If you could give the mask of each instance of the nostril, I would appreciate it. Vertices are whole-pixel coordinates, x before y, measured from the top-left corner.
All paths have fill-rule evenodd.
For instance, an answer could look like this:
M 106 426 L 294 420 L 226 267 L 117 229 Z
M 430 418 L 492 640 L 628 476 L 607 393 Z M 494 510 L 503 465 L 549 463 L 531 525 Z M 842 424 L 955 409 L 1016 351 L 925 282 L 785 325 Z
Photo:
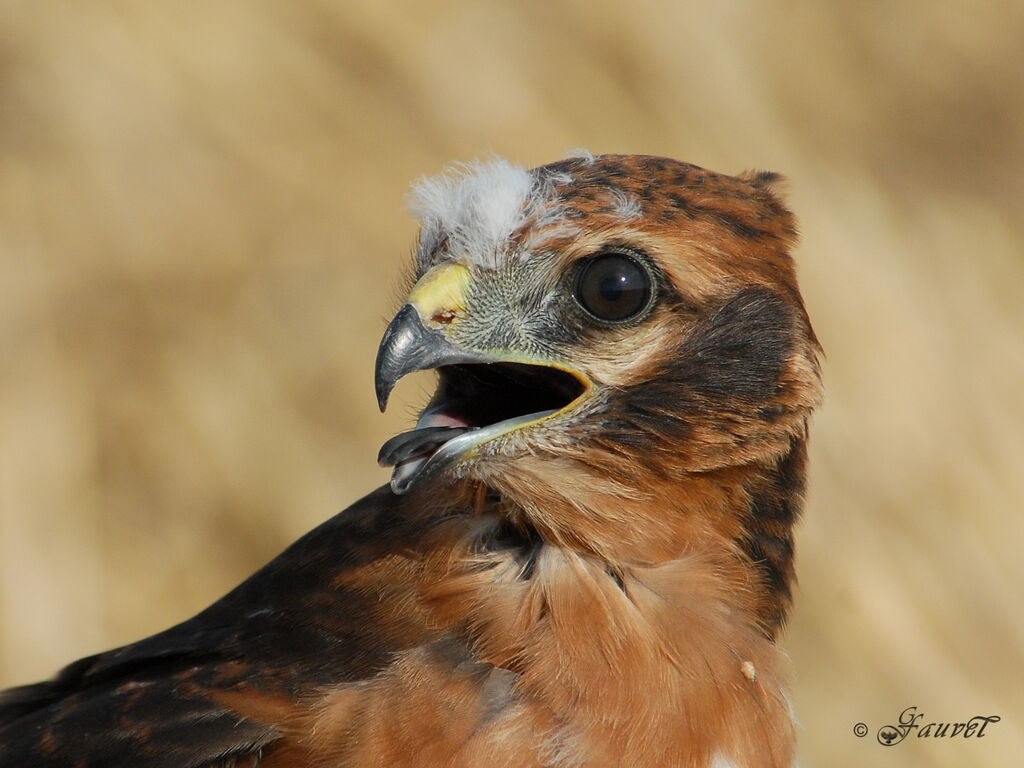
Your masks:
M 450 324 L 457 314 L 455 310 L 451 309 L 446 309 L 448 310 L 439 311 L 432 315 L 430 319 L 430 322 L 435 324 L 442 325 Z

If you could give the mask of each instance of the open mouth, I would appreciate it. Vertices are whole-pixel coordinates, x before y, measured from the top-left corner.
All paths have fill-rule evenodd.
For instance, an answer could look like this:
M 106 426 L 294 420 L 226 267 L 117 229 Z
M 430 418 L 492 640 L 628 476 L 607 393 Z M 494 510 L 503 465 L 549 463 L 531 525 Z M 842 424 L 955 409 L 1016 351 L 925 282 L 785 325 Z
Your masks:
M 515 363 L 476 363 L 443 366 L 437 369 L 440 376 L 438 390 L 423 412 L 414 430 L 397 435 L 382 446 L 378 459 L 380 466 L 395 466 L 390 485 L 395 493 L 402 494 L 420 477 L 431 475 L 475 445 L 546 417 L 567 407 L 584 393 L 586 386 L 578 376 L 555 367 Z

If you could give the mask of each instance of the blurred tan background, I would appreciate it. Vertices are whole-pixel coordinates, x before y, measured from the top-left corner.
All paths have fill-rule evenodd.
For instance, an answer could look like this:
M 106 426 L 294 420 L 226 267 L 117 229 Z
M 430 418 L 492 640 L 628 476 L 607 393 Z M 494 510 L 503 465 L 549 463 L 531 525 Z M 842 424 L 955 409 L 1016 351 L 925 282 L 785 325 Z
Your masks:
M 374 463 L 378 445 L 407 422 L 430 380 L 403 384 L 388 415 L 378 415 L 371 386 L 373 357 L 416 231 L 402 203 L 410 179 L 492 151 L 531 167 L 575 149 L 666 154 L 727 172 L 766 167 L 786 173 L 804 237 L 797 254 L 806 301 L 827 352 L 827 403 L 814 424 L 811 494 L 799 538 L 800 593 L 788 636 L 804 766 L 1010 766 L 1024 761 L 1024 300 L 1024 5 L 1019 2 L 786 3 L 550 3 L 76 0 L 7 0 L 0 5 L 0 685 L 32 681 L 81 656 L 155 632 L 201 609 L 309 528 L 388 478 Z M 932 721 L 1000 714 L 981 740 L 913 740 L 883 749 L 873 733 L 913 704 Z M 872 728 L 865 740 L 852 735 L 858 720 Z

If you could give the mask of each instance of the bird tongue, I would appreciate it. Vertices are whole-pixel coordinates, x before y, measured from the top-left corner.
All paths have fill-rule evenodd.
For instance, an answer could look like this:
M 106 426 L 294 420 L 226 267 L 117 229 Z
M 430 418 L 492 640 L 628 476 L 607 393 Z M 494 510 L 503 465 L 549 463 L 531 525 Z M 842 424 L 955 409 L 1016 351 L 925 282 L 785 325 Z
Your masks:
M 434 426 L 432 427 L 423 427 L 397 435 L 383 444 L 378 456 L 378 465 L 383 466 L 396 466 L 417 458 L 426 458 L 440 446 L 452 438 L 470 431 L 470 426 Z
M 393 437 L 383 445 L 378 456 L 378 465 L 383 466 L 394 466 L 391 482 L 392 489 L 397 493 L 404 493 L 416 478 L 437 449 L 450 440 L 473 430 L 467 426 L 423 426 L 416 429 Z M 421 425 L 426 420 L 421 419 Z
M 402 493 L 409 487 L 434 453 L 448 441 L 473 430 L 464 420 L 444 413 L 442 409 L 430 409 L 422 414 L 415 429 L 398 435 L 385 442 L 378 455 L 378 464 L 383 467 L 394 466 L 391 484 L 396 493 Z

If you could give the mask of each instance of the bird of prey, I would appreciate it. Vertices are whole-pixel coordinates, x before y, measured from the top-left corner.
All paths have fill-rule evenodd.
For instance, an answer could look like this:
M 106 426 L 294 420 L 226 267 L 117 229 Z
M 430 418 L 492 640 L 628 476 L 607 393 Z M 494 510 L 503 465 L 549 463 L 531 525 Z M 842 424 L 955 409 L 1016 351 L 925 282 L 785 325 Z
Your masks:
M 794 575 L 792 529 L 804 500 L 809 415 L 820 400 L 819 348 L 798 289 L 790 252 L 796 237 L 795 221 L 778 197 L 776 174 L 750 171 L 733 178 L 664 157 L 580 154 L 530 171 L 499 159 L 460 165 L 414 185 L 410 204 L 421 225 L 409 297 L 386 329 L 376 361 L 376 392 L 382 410 L 395 383 L 412 371 L 437 369 L 438 386 L 414 427 L 382 447 L 378 462 L 394 467 L 391 481 L 312 531 L 208 609 L 159 635 L 73 663 L 52 680 L 0 693 L 0 765 L 161 768 L 410 766 L 780 768 L 794 763 L 794 725 L 776 641 L 790 607 Z

